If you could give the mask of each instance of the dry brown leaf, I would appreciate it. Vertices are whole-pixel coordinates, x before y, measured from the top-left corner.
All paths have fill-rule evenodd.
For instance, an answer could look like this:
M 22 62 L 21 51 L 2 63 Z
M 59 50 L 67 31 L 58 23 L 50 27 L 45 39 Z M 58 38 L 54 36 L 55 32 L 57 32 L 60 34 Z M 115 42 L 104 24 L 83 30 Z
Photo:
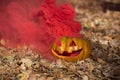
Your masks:
M 18 80 L 28 80 L 29 76 L 31 72 L 32 71 L 25 71 L 27 72 L 23 72 L 17 76 Z
M 97 58 L 97 61 L 101 64 L 106 64 L 106 63 L 103 59 L 99 58 Z

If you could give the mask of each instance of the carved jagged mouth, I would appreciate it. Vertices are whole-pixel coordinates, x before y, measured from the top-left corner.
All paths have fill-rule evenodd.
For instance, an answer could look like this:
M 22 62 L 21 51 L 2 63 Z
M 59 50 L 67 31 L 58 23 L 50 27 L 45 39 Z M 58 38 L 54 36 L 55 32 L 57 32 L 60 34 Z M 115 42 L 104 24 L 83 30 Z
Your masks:
M 81 53 L 82 49 L 80 49 L 76 51 L 72 51 L 72 53 L 67 53 L 69 52 L 65 51 L 61 54 L 57 51 L 55 51 L 57 54 L 61 56 L 72 57 L 79 55 Z

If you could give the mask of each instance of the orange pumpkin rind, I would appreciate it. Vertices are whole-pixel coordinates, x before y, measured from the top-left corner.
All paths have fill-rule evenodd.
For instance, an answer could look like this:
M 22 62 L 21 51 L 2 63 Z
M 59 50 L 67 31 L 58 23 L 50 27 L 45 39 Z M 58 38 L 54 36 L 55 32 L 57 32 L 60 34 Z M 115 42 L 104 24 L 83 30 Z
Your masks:
M 67 37 L 63 37 L 61 38 L 60 39 L 60 45 L 56 45 L 58 44 L 55 42 L 53 44 L 51 48 L 52 55 L 56 57 L 57 58 L 62 59 L 66 61 L 72 62 L 76 62 L 76 61 L 85 59 L 89 57 L 90 55 L 90 45 L 88 41 L 84 39 L 75 37 L 71 38 Z

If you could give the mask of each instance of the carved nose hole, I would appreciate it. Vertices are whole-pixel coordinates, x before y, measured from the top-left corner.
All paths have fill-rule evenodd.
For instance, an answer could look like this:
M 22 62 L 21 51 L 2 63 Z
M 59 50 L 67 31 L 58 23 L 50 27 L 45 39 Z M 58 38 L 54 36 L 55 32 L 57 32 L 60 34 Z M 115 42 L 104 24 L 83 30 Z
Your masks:
M 76 46 L 75 42 L 73 40 L 70 45 L 71 46 Z

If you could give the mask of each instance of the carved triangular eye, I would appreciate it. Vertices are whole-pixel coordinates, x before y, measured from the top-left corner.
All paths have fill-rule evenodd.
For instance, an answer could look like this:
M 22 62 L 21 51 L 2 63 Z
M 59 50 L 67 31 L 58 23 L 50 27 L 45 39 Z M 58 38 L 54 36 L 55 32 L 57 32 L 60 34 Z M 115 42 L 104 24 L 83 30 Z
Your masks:
M 59 41 L 56 42 L 57 46 L 61 46 L 61 42 Z
M 73 40 L 70 44 L 70 46 L 76 46 L 75 42 Z

